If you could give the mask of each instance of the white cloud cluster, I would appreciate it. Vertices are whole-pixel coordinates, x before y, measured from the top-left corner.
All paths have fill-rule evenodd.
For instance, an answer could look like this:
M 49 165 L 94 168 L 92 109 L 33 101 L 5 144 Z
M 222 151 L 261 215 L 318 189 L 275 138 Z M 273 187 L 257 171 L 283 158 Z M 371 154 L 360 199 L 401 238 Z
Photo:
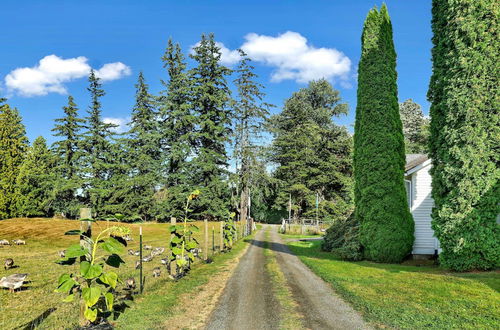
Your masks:
M 37 65 L 33 67 L 26 67 L 18 68 L 10 72 L 5 78 L 5 84 L 9 91 L 17 93 L 22 96 L 28 97 L 45 95 L 52 92 L 66 95 L 67 91 L 64 84 L 73 80 L 88 76 L 91 68 L 86 57 L 82 56 L 74 58 L 64 59 L 55 55 L 48 55 L 41 59 Z M 118 79 L 131 74 L 130 68 L 121 62 L 104 64 L 100 69 L 96 70 L 96 75 L 104 81 L 109 81 Z
M 341 52 L 333 48 L 317 48 L 309 44 L 306 38 L 297 32 L 288 31 L 275 37 L 250 33 L 245 36 L 245 41 L 240 48 L 247 53 L 248 56 L 254 60 L 276 68 L 271 77 L 272 81 L 279 82 L 285 80 L 294 80 L 300 83 L 304 83 L 311 80 L 323 78 L 331 80 L 335 78 L 342 80 L 347 80 L 351 67 L 351 60 Z M 231 51 L 221 43 L 218 43 L 223 55 L 221 60 L 223 64 L 230 65 L 236 63 L 239 59 L 237 51 Z
M 130 118 L 129 117 L 125 118 L 113 117 L 107 117 L 103 118 L 103 123 L 112 124 L 116 126 L 117 127 L 112 128 L 112 130 L 118 133 L 124 132 L 127 130 L 127 126 L 130 122 Z

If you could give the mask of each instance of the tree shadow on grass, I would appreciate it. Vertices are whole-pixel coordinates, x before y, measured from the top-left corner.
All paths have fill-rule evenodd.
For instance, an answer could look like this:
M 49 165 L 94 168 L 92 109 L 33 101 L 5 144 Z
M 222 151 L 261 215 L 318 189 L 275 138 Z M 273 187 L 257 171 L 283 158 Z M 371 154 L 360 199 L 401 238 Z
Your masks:
M 51 314 L 58 309 L 53 307 L 48 309 L 31 321 L 15 328 L 17 330 L 28 330 L 35 329 Z

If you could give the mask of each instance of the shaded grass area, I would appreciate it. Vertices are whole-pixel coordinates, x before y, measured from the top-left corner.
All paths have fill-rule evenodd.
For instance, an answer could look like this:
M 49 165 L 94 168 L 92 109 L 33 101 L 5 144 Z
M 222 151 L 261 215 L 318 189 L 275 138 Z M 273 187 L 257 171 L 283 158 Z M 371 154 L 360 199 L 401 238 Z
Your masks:
M 498 271 L 472 273 L 452 273 L 438 267 L 426 266 L 422 267 L 390 264 L 381 264 L 364 261 L 358 262 L 347 262 L 339 260 L 331 254 L 320 250 L 320 242 L 289 242 L 288 246 L 309 268 L 324 280 L 332 284 L 336 291 L 363 313 L 363 316 L 375 326 L 414 329 L 428 328 L 433 329 L 500 329 L 500 275 Z
M 51 329 L 70 328 L 78 325 L 79 315 L 79 307 L 77 303 L 61 303 L 64 295 L 54 292 L 60 274 L 77 270 L 78 265 L 70 266 L 61 266 L 54 263 L 59 259 L 57 252 L 64 249 L 73 244 L 77 244 L 79 240 L 78 236 L 64 236 L 65 232 L 72 229 L 79 229 L 80 222 L 75 220 L 61 220 L 42 218 L 0 220 L 0 239 L 24 239 L 28 245 L 0 247 L 0 278 L 14 273 L 29 273 L 29 281 L 22 290 L 12 294 L 6 290 L 0 289 L 0 329 L 12 329 L 18 327 L 23 328 L 37 326 L 41 329 Z M 168 247 L 170 235 L 168 231 L 169 223 L 155 223 L 137 224 L 122 224 L 131 228 L 134 241 L 129 242 L 127 249 L 139 250 L 139 227 L 142 226 L 144 243 L 157 247 Z M 144 273 L 146 277 L 145 294 L 150 290 L 155 290 L 166 281 L 166 274 L 159 278 L 152 278 L 152 271 L 154 267 L 161 266 L 160 259 L 167 256 L 168 250 L 161 256 L 157 256 L 150 262 L 144 264 Z M 135 277 L 138 283 L 139 270 L 135 269 L 134 264 L 140 257 L 123 254 L 123 258 L 126 262 L 118 271 L 121 278 Z M 8 270 L 4 270 L 3 261 L 7 258 L 13 258 L 18 267 Z M 218 232 L 220 227 L 219 223 L 209 223 L 209 231 L 215 230 L 215 243 L 218 248 Z M 107 226 L 107 222 L 98 222 L 92 225 L 94 233 Z M 195 236 L 202 243 L 203 229 Z M 211 255 L 212 235 L 209 235 L 209 252 Z M 202 229 L 203 222 L 195 223 Z M 149 252 L 144 250 L 145 255 Z
M 174 316 L 179 309 L 177 305 L 182 295 L 191 293 L 205 285 L 210 285 L 210 279 L 224 270 L 226 264 L 239 255 L 250 243 L 252 235 L 235 243 L 232 250 L 226 253 L 218 254 L 213 257 L 213 262 L 209 264 L 199 264 L 194 267 L 187 276 L 176 282 L 163 279 L 157 282 L 152 286 L 142 295 L 136 299 L 136 301 L 128 311 L 119 318 L 115 325 L 120 329 L 163 329 L 168 328 L 168 318 Z M 184 306 L 179 310 L 183 313 L 190 313 L 190 306 Z M 185 327 L 189 328 L 190 324 L 186 324 Z
M 270 248 L 269 237 L 269 227 L 265 234 L 264 253 L 266 260 L 266 269 L 270 276 L 272 282 L 273 292 L 280 305 L 280 329 L 300 329 L 304 328 L 301 315 L 297 310 L 298 304 L 293 298 L 292 292 L 287 283 L 285 276 L 281 270 L 276 259 L 275 252 Z

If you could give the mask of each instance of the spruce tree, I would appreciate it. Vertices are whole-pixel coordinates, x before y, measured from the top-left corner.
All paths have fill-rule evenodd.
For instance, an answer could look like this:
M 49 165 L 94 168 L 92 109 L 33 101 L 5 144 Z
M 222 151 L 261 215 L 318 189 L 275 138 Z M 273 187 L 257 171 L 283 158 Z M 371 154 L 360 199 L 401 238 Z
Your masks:
M 20 115 L 17 109 L 11 107 L 5 103 L 6 99 L 0 99 L 0 193 L 0 220 L 14 216 L 15 212 L 15 190 L 17 177 L 25 155 L 28 145 L 28 141 L 25 134 L 25 129 Z
M 234 82 L 238 92 L 234 105 L 235 121 L 235 125 L 234 133 L 235 137 L 234 152 L 236 163 L 236 169 L 238 177 L 239 205 L 240 221 L 246 221 L 249 204 L 250 192 L 255 180 L 255 172 L 259 170 L 257 155 L 259 147 L 258 143 L 263 131 L 265 121 L 269 113 L 268 109 L 270 105 L 262 101 L 265 95 L 262 91 L 264 86 L 256 82 L 257 75 L 253 72 L 254 68 L 251 64 L 250 58 L 241 50 L 239 50 L 241 58 L 236 73 L 238 75 Z
M 180 47 L 170 39 L 165 52 L 161 59 L 169 77 L 168 81 L 161 81 L 166 90 L 161 91 L 158 101 L 161 121 L 160 126 L 162 148 L 164 157 L 163 162 L 165 169 L 163 173 L 164 178 L 162 192 L 167 192 L 162 200 L 158 201 L 158 208 L 157 215 L 164 220 L 170 216 L 181 217 L 184 211 L 185 196 L 191 192 L 194 183 L 190 174 L 188 157 L 194 154 L 194 136 L 195 120 L 190 100 L 191 94 L 191 82 L 186 71 L 186 63 Z M 160 192 L 157 197 L 163 196 Z
M 56 174 L 54 170 L 55 160 L 54 154 L 48 148 L 45 140 L 42 136 L 38 136 L 34 141 L 32 146 L 28 149 L 27 154 L 20 168 L 16 181 L 15 197 L 16 215 L 22 217 L 45 216 L 53 216 L 54 212 L 54 183 Z
M 160 181 L 160 162 L 161 158 L 160 141 L 160 134 L 158 126 L 157 115 L 153 97 L 149 92 L 149 88 L 141 71 L 136 86 L 136 100 L 132 112 L 130 125 L 130 129 L 125 140 L 126 145 L 127 155 L 123 158 L 127 161 L 124 163 L 126 176 L 118 176 L 117 184 L 122 190 L 122 202 L 118 205 L 124 209 L 120 212 L 130 213 L 133 216 L 140 218 L 145 221 L 152 219 L 154 203 L 154 198 L 155 189 Z
M 500 264 L 500 229 L 497 221 L 500 210 L 500 166 L 500 127 L 499 80 L 498 69 L 500 46 L 498 39 L 498 1 L 490 0 L 464 1 L 434 1 L 432 11 L 433 47 L 432 51 L 433 71 L 428 96 L 431 106 L 431 121 L 430 154 L 432 161 L 432 194 L 435 204 L 432 214 L 432 226 L 443 250 L 439 257 L 443 266 L 461 271 L 498 268 Z
M 85 121 L 78 117 L 78 109 L 72 96 L 68 96 L 68 101 L 67 105 L 63 107 L 64 117 L 55 120 L 56 124 L 52 130 L 54 136 L 59 137 L 58 141 L 54 142 L 52 148 L 58 159 L 56 169 L 57 179 L 54 185 L 54 208 L 56 212 L 61 212 L 67 215 L 76 215 L 79 202 L 77 195 L 77 191 L 82 187 L 81 154 L 80 146 L 81 142 L 81 131 Z
M 352 140 L 345 127 L 337 126 L 332 119 L 348 112 L 347 104 L 341 103 L 341 98 L 338 91 L 334 89 L 328 81 L 322 79 L 310 82 L 308 86 L 297 91 L 286 101 L 282 112 L 271 117 L 269 125 L 274 138 L 271 148 L 271 160 L 277 164 L 273 177 L 280 181 L 280 186 L 275 203 L 278 208 L 287 210 L 290 196 L 292 201 L 293 217 L 305 216 L 314 218 L 316 214 L 316 198 L 319 197 L 319 215 L 322 219 L 335 220 L 347 217 L 352 211 L 352 163 L 351 159 L 352 145 Z
M 228 106 L 230 98 L 230 92 L 225 78 L 231 71 L 220 63 L 221 54 L 220 49 L 216 44 L 213 34 L 203 35 L 199 44 L 193 49 L 194 53 L 189 56 L 198 63 L 190 72 L 192 83 L 192 107 L 196 120 L 197 130 L 194 135 L 197 149 L 197 153 L 192 162 L 193 181 L 199 185 L 201 193 L 195 204 L 195 212 L 200 215 L 211 218 L 225 216 L 228 208 L 229 194 L 227 180 L 228 157 L 225 146 L 229 139 L 231 132 L 230 126 L 231 122 L 231 112 Z
M 414 223 L 408 207 L 404 182 L 405 149 L 397 97 L 396 55 L 392 38 L 392 26 L 387 9 L 384 4 L 379 12 L 376 8 L 370 10 L 365 21 L 362 36 L 362 51 L 358 71 L 358 83 L 354 143 L 355 207 L 355 218 L 360 224 L 360 239 L 364 249 L 364 254 L 367 259 L 380 262 L 399 262 L 411 252 L 414 239 Z
M 86 203 L 99 216 L 103 215 L 102 209 L 106 201 L 110 197 L 111 181 L 110 182 L 113 164 L 113 159 L 111 151 L 111 141 L 113 135 L 112 129 L 116 125 L 105 123 L 102 118 L 101 99 L 105 94 L 99 79 L 92 69 L 89 76 L 89 87 L 87 88 L 91 95 L 91 103 L 88 110 L 88 117 L 85 118 L 85 126 L 86 130 L 82 139 L 82 148 L 84 152 L 83 160 L 85 169 L 85 174 L 86 181 L 84 187 Z

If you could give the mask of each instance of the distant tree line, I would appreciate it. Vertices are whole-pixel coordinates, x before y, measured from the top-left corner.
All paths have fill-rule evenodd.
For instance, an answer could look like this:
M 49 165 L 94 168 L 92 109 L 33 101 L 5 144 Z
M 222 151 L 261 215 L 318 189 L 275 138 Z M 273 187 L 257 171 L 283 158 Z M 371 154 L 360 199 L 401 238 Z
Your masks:
M 71 94 L 52 130 L 56 141 L 49 147 L 44 137 L 38 137 L 29 145 L 19 112 L 2 100 L 0 106 L 0 218 L 50 216 L 61 213 L 70 218 L 76 217 L 80 207 L 92 207 L 95 217 L 102 218 L 120 212 L 129 220 L 163 221 L 182 215 L 185 196 L 195 188 L 202 192 L 192 205 L 194 218 L 220 219 L 234 210 L 243 221 L 249 212 L 253 218 L 265 221 L 276 221 L 287 216 L 290 205 L 293 217 L 315 217 L 317 201 L 319 218 L 333 220 L 349 216 L 353 209 L 352 138 L 345 127 L 335 124 L 333 118 L 347 113 L 348 106 L 341 102 L 340 94 L 325 80 L 313 81 L 289 97 L 280 113 L 270 116 L 271 105 L 265 102 L 264 86 L 259 84 L 250 59 L 240 50 L 241 60 L 233 71 L 220 63 L 221 52 L 212 35 L 203 35 L 190 56 L 195 64 L 189 69 L 180 46 L 169 40 L 162 58 L 165 77 L 158 95 L 152 95 L 143 73 L 138 74 L 135 97 L 127 132 L 117 133 L 115 125 L 104 122 L 101 102 L 106 93 L 94 70 L 90 72 L 88 82 L 89 103 L 84 115 Z

